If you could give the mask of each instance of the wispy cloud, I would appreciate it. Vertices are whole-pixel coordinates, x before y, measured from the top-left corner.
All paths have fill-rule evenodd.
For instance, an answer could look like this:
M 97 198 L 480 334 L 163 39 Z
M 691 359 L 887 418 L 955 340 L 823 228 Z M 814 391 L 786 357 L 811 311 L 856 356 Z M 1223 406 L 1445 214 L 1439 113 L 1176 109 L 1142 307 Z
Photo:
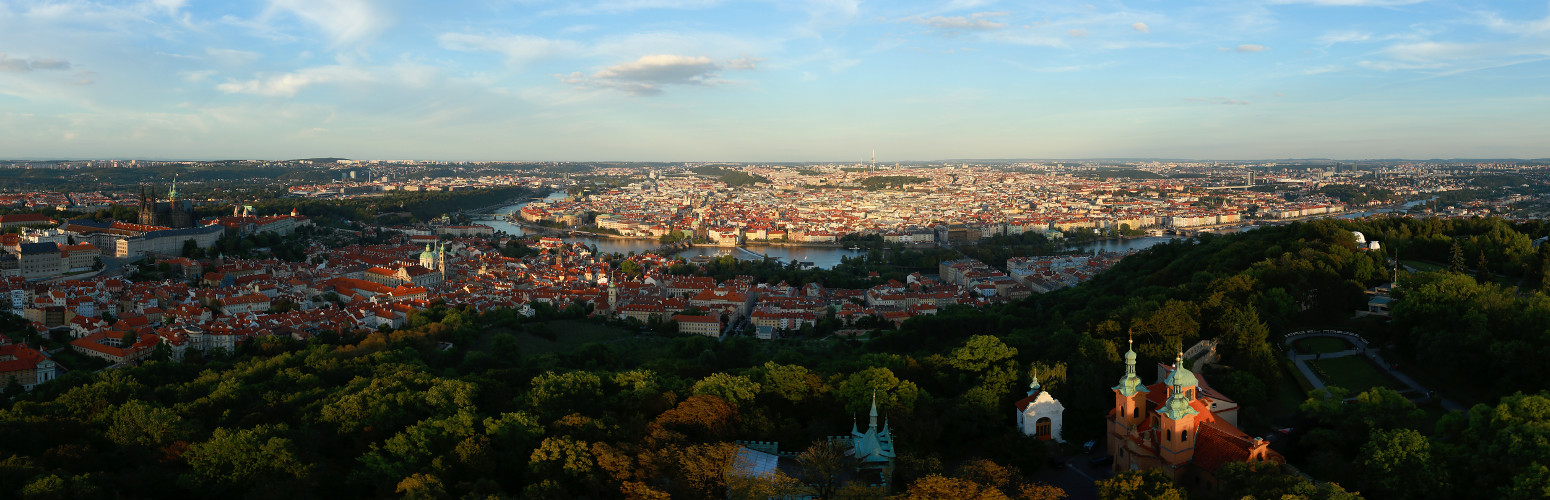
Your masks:
M 1246 52 L 1250 53 L 1255 52 L 1261 52 L 1269 49 L 1263 45 L 1257 44 L 1240 44 L 1234 49 L 1238 52 Z
M 1366 32 L 1351 30 L 1345 30 L 1343 31 L 1332 31 L 1318 37 L 1317 41 L 1319 45 L 1326 47 L 1341 43 L 1351 43 L 1368 41 L 1373 38 L 1372 34 Z
M 483 51 L 499 53 L 506 56 L 508 64 L 519 65 L 546 58 L 578 55 L 587 49 L 583 44 L 569 40 L 560 40 L 528 35 L 509 35 L 503 36 L 460 33 L 446 33 L 436 37 L 440 46 L 447 49 L 462 51 Z
M 1238 106 L 1249 105 L 1250 101 L 1221 97 L 1208 98 L 1198 97 L 1191 97 L 1183 99 L 1187 102 L 1205 104 L 1212 104 Z
M 988 31 L 1006 28 L 1008 24 L 1004 22 L 992 21 L 993 18 L 1005 16 L 1005 12 L 981 12 L 966 16 L 935 16 L 927 18 L 919 17 L 906 18 L 899 20 L 943 30 L 954 31 Z
M 375 37 L 391 24 L 389 17 L 377 8 L 377 4 L 368 0 L 270 0 L 270 7 L 261 19 L 266 19 L 278 12 L 288 13 L 316 27 L 328 36 L 335 45 L 344 45 L 368 41 Z
M 375 81 L 375 77 L 370 73 L 357 68 L 340 65 L 307 68 L 294 72 L 277 74 L 261 75 L 253 79 L 238 81 L 229 81 L 215 86 L 221 92 L 251 94 L 272 97 L 290 97 L 309 86 L 326 83 L 359 82 Z
M 0 72 L 28 72 L 36 70 L 68 70 L 73 66 L 69 61 L 52 58 L 17 58 L 9 57 L 4 53 L 0 51 Z
M 1134 30 L 1143 33 L 1150 33 L 1150 27 L 1146 23 L 1142 22 L 1137 22 L 1130 25 Z
M 1406 5 L 1421 3 L 1427 0 L 1272 0 L 1268 3 L 1275 4 L 1303 4 L 1327 6 L 1359 6 L 1380 7 Z
M 578 72 L 567 75 L 558 75 L 563 82 L 581 88 L 609 88 L 640 96 L 660 95 L 666 86 L 713 86 L 727 82 L 720 79 L 720 73 L 725 70 L 753 70 L 759 61 L 751 58 L 744 58 L 720 61 L 704 56 L 688 56 L 668 54 L 645 55 L 637 60 L 605 67 L 589 75 Z

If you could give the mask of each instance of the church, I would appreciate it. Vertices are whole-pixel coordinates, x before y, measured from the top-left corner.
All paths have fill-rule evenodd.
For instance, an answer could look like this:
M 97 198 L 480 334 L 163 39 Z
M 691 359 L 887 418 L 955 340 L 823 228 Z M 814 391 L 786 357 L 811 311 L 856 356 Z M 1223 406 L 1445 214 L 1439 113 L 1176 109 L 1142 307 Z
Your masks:
M 158 226 L 175 229 L 195 227 L 197 221 L 194 215 L 193 204 L 188 200 L 179 200 L 175 179 L 167 195 L 169 200 L 163 201 L 157 201 L 155 187 L 151 187 L 148 195 L 145 186 L 141 187 L 138 211 L 138 224 L 146 226 Z
M 1031 436 L 1041 440 L 1052 440 L 1064 444 L 1061 434 L 1064 408 L 1063 404 L 1041 387 L 1035 371 L 1027 396 L 1014 404 L 1017 426 L 1024 435 Z
M 1216 391 L 1184 366 L 1181 352 L 1172 366 L 1162 365 L 1162 381 L 1149 386 L 1143 385 L 1136 371 L 1137 356 L 1132 346 L 1125 354 L 1126 372 L 1114 388 L 1115 406 L 1108 414 L 1107 449 L 1112 457 L 1114 471 L 1160 469 L 1181 484 L 1211 490 L 1216 486 L 1215 472 L 1224 464 L 1236 461 L 1268 461 L 1284 463 L 1284 457 L 1268 448 L 1268 442 L 1249 436 L 1235 426 L 1237 405 Z

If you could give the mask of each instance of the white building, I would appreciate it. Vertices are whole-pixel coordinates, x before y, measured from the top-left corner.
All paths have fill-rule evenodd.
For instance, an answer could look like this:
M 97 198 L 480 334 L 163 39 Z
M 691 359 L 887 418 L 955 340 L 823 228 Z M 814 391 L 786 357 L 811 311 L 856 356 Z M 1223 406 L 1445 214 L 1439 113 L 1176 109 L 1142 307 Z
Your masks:
M 1064 408 L 1062 404 L 1041 387 L 1035 375 L 1030 385 L 1029 395 L 1015 403 L 1017 427 L 1025 434 L 1043 440 L 1051 440 L 1063 443 L 1061 435 Z

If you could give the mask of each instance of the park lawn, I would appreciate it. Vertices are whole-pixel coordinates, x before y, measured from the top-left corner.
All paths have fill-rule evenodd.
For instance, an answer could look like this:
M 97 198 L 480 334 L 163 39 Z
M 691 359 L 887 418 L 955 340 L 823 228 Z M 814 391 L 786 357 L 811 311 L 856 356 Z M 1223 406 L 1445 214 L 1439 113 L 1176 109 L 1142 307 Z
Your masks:
M 1355 355 L 1306 362 L 1311 365 L 1321 368 L 1327 376 L 1326 385 L 1346 388 L 1353 396 L 1377 386 L 1387 387 L 1400 391 L 1408 390 L 1407 386 L 1394 379 L 1365 356 Z
M 1352 349 L 1353 345 L 1348 341 L 1344 339 L 1328 337 L 1314 337 L 1297 340 L 1293 346 L 1296 351 L 1301 354 L 1324 354 L 1338 352 Z
M 558 353 L 567 352 L 587 343 L 602 342 L 634 336 L 632 332 L 618 327 L 578 320 L 555 320 L 536 325 L 555 336 L 554 341 L 524 332 L 515 332 L 520 349 L 524 356 L 548 353 Z
M 1430 262 L 1415 260 L 1401 259 L 1401 264 L 1417 270 L 1421 272 L 1431 272 L 1444 270 L 1446 267 L 1440 264 Z

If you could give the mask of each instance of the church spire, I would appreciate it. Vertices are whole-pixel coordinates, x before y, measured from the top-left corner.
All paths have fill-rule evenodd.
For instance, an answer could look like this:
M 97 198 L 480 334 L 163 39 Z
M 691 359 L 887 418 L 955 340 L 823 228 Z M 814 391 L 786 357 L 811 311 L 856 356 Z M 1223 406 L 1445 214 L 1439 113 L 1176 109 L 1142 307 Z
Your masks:
M 177 175 L 175 175 L 171 187 L 170 191 L 168 192 L 168 196 L 170 200 L 175 200 L 178 198 L 177 185 Z
M 879 416 L 876 399 L 876 390 L 874 389 L 872 396 L 872 400 L 870 412 L 869 430 L 875 430 L 878 425 L 878 416 Z
M 1036 394 L 1041 390 L 1041 386 L 1038 379 L 1037 371 L 1037 367 L 1033 367 L 1032 379 L 1029 388 L 1028 395 L 1032 396 Z

